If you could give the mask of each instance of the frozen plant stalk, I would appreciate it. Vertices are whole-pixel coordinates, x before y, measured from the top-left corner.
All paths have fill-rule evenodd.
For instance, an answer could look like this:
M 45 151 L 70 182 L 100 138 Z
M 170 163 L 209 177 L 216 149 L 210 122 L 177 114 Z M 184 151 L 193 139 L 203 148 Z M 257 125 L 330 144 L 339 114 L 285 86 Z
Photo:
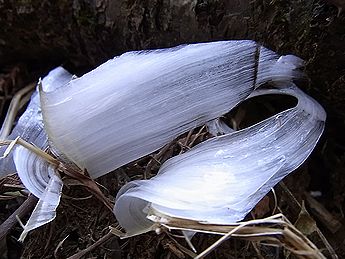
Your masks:
M 298 69 L 303 61 L 293 56 L 280 56 L 252 41 L 223 41 L 186 45 L 168 49 L 131 52 L 126 53 L 109 61 L 81 77 L 76 79 L 61 68 L 54 70 L 43 81 L 43 86 L 40 90 L 40 104 L 36 94 L 26 114 L 30 113 L 34 116 L 32 120 L 26 115 L 20 119 L 19 124 L 22 128 L 11 137 L 28 135 L 27 140 L 34 141 L 31 136 L 39 135 L 41 140 L 35 144 L 42 148 L 47 147 L 47 135 L 53 152 L 66 162 L 72 161 L 82 169 L 86 169 L 92 178 L 97 178 L 127 163 L 153 152 L 185 132 L 219 117 L 227 112 L 250 95 L 257 87 L 267 82 L 285 82 L 302 76 Z M 40 198 L 33 217 L 29 222 L 23 236 L 28 231 L 53 219 L 61 192 L 62 183 L 56 170 L 22 148 L 17 148 L 15 152 L 15 165 L 24 184 L 33 194 Z M 221 127 L 221 124 L 214 124 L 215 128 Z M 43 114 L 44 128 L 42 122 L 41 109 Z
M 157 176 L 149 180 L 133 181 L 124 186 L 117 195 L 114 212 L 119 223 L 124 228 L 129 236 L 144 233 L 155 227 L 154 223 L 147 218 L 156 212 L 173 217 L 194 220 L 206 224 L 231 224 L 243 219 L 271 188 L 291 172 L 301 165 L 310 154 L 323 132 L 326 115 L 322 107 L 313 99 L 291 84 L 288 88 L 255 91 L 250 97 L 266 94 L 282 94 L 294 96 L 299 100 L 297 106 L 279 113 L 246 129 L 210 139 L 200 144 L 183 154 L 170 159 L 161 166 Z
M 45 128 L 55 150 L 82 168 L 86 168 L 92 178 L 96 178 L 143 156 L 153 152 L 183 133 L 218 117 L 227 112 L 244 99 L 258 86 L 269 81 L 286 81 L 301 75 L 296 69 L 301 65 L 301 59 L 291 56 L 279 57 L 273 52 L 252 41 L 222 41 L 178 46 L 174 48 L 126 53 L 109 61 L 81 77 L 73 80 L 63 87 L 50 92 L 41 91 L 41 102 Z

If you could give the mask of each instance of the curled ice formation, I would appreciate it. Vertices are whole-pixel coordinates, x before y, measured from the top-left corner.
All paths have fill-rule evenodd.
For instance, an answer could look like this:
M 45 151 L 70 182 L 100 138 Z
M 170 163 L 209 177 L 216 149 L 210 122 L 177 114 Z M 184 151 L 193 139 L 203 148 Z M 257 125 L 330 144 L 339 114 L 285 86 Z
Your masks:
M 81 168 L 86 168 L 91 177 L 96 178 L 143 156 L 153 152 L 183 133 L 218 117 L 227 112 L 244 99 L 257 87 L 266 82 L 284 82 L 300 76 L 298 68 L 301 64 L 301 59 L 291 56 L 282 57 L 252 41 L 225 41 L 184 45 L 173 48 L 144 51 L 128 52 L 105 63 L 82 77 L 72 80 L 63 87 L 50 92 L 41 91 L 41 102 L 45 128 L 54 148 Z
M 126 230 L 128 236 L 139 234 L 152 230 L 155 224 L 146 217 L 153 211 L 157 211 L 162 214 L 172 217 L 188 219 L 211 224 L 230 224 L 242 220 L 263 197 L 274 186 L 288 174 L 300 166 L 311 153 L 323 132 L 326 117 L 326 113 L 318 103 L 292 84 L 288 87 L 280 89 L 256 90 L 250 97 L 269 94 L 279 94 L 295 96 L 298 100 L 298 104 L 294 107 L 277 114 L 248 128 L 210 139 L 196 146 L 186 153 L 172 158 L 162 165 L 157 176 L 149 180 L 143 180 L 130 182 L 123 187 L 117 195 L 114 211 L 116 217 L 121 226 Z
M 40 105 L 39 94 L 37 90 L 32 96 L 29 104 L 25 111 L 19 119 L 18 122 L 12 131 L 8 138 L 12 140 L 19 136 L 26 141 L 34 144 L 38 147 L 42 149 L 47 148 L 48 144 L 48 138 L 45 132 L 44 128 L 42 115 Z M 51 91 L 65 84 L 72 79 L 72 75 L 61 67 L 58 67 L 53 70 L 45 77 L 43 78 L 42 83 L 43 88 L 47 91 Z M 0 178 L 10 173 L 12 173 L 16 171 L 13 161 L 12 152 L 7 157 L 0 159 Z M 0 149 L 0 153 L 3 154 L 6 148 L 7 147 L 3 146 Z

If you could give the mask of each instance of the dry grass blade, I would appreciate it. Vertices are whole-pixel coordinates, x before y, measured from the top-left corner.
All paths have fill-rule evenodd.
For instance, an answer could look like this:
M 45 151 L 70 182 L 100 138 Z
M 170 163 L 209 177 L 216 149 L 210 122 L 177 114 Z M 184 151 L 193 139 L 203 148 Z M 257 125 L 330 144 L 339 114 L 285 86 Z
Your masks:
M 190 220 L 175 218 L 160 214 L 159 211 L 148 217 L 153 221 L 162 225 L 170 230 L 186 230 L 198 232 L 222 235 L 220 239 L 195 258 L 202 258 L 211 252 L 225 241 L 231 237 L 242 238 L 250 241 L 259 242 L 266 245 L 278 245 L 283 246 L 294 254 L 299 258 L 305 258 L 316 259 L 325 258 L 323 254 L 319 251 L 317 247 L 299 231 L 281 214 L 274 215 L 263 219 L 252 220 L 231 225 L 215 225 L 205 224 Z
M 13 97 L 11 102 L 7 113 L 3 124 L 0 133 L 0 139 L 5 139 L 10 133 L 12 129 L 13 125 L 15 119 L 19 109 L 28 101 L 31 95 L 31 91 L 35 88 L 36 84 L 32 83 L 22 89 L 16 93 Z
M 113 237 L 115 236 L 110 232 L 104 236 L 97 241 L 93 244 L 85 249 L 77 253 L 70 257 L 67 258 L 69 259 L 77 259 L 81 258 L 99 246 Z
M 175 243 L 178 248 L 184 253 L 188 255 L 193 258 L 197 256 L 197 254 L 196 254 L 192 251 L 183 246 L 176 241 L 177 240 L 172 239 Z
M 28 149 L 34 153 L 38 156 L 44 159 L 51 164 L 57 166 L 55 167 L 59 167 L 60 163 L 59 161 L 48 154 L 42 150 L 37 147 L 18 137 L 14 140 L 0 140 L 0 146 L 4 145 L 8 145 L 8 147 L 4 153 L 4 157 L 10 153 L 16 144 L 18 144 Z

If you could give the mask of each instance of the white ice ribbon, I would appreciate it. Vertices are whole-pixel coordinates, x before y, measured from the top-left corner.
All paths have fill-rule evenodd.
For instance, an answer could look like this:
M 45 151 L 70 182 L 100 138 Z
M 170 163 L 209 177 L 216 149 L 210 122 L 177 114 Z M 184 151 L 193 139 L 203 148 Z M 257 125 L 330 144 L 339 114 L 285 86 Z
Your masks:
M 126 53 L 107 62 L 81 77 L 73 80 L 63 87 L 51 92 L 41 91 L 41 103 L 46 131 L 54 147 L 81 168 L 86 168 L 91 177 L 96 178 L 132 161 L 151 153 L 168 143 L 181 134 L 203 124 L 224 114 L 246 98 L 256 87 L 266 82 L 282 82 L 301 76 L 297 69 L 301 64 L 301 59 L 293 56 L 282 58 L 253 41 L 222 41 L 217 42 L 183 45 L 174 48 Z
M 323 131 L 326 117 L 325 110 L 315 101 L 292 84 L 288 87 L 283 89 L 259 90 L 254 92 L 251 97 L 266 94 L 281 94 L 295 96 L 298 100 L 297 106 L 279 113 L 246 129 L 210 139 L 196 146 L 186 153 L 172 158 L 162 165 L 157 176 L 149 180 L 133 181 L 124 186 L 118 193 L 114 210 L 117 219 L 129 236 L 149 231 L 153 226 L 153 222 L 146 218 L 152 210 L 172 217 L 189 219 L 211 224 L 230 224 L 242 220 L 263 197 L 266 193 L 288 174 L 300 166 L 311 153 Z

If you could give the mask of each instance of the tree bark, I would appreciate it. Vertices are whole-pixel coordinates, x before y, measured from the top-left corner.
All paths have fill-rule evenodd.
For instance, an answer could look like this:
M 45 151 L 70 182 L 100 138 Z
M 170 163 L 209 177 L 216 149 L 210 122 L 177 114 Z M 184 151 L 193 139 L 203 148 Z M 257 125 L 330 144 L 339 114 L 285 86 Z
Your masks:
M 291 0 L 286 1 L 256 0 L 126 0 L 76 0 L 72 1 L 0 0 L 0 66 L 19 61 L 29 63 L 33 66 L 62 64 L 74 71 L 85 71 L 125 51 L 141 49 L 168 47 L 184 43 L 232 39 L 253 39 L 282 54 L 287 53 L 295 54 L 307 60 L 307 71 L 317 92 L 325 102 L 332 102 L 335 109 L 345 108 L 334 96 L 344 96 L 345 66 L 345 38 L 344 13 L 337 17 L 337 8 L 322 1 L 307 1 Z

